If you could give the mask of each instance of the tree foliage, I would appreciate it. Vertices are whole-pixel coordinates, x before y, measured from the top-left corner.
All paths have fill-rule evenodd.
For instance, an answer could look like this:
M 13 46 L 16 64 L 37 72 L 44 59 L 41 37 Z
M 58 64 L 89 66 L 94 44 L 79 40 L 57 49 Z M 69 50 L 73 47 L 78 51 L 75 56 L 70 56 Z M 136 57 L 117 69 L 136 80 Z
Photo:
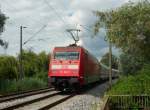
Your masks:
M 48 55 L 44 52 L 42 52 L 38 54 L 34 53 L 35 52 L 23 50 L 23 69 L 25 77 L 34 77 L 38 76 L 36 77 L 43 79 L 41 78 L 46 79 L 47 77 L 48 68 L 49 62 L 49 55 Z M 0 79 L 18 79 L 19 75 L 19 59 L 18 61 L 19 55 L 18 57 L 8 56 L 0 56 Z
M 109 67 L 109 53 L 107 53 L 103 56 L 102 57 L 102 58 L 100 62 L 105 65 Z M 118 69 L 118 61 L 116 56 L 112 55 L 112 68 L 114 69 Z
M 18 72 L 18 63 L 15 57 L 9 56 L 1 56 L 0 59 L 0 79 L 15 79 L 13 78 L 17 79 L 17 78 L 18 74 L 17 76 Z
M 120 60 L 121 66 L 120 71 L 127 75 L 132 74 L 134 74 L 142 68 L 143 64 L 143 58 L 142 58 L 138 56 L 134 56 L 131 54 L 122 53 L 120 56 Z
M 6 19 L 7 19 L 5 15 L 1 12 L 1 9 L 0 11 L 0 34 L 3 32 Z M 0 45 L 3 46 L 5 45 L 5 43 L 1 38 L 0 40 Z
M 136 73 L 138 75 L 134 76 L 133 75 L 125 76 L 119 79 L 115 85 L 114 84 L 112 88 L 109 92 L 109 94 L 118 95 L 126 95 L 124 94 L 137 95 L 146 94 L 150 95 L 150 67 L 149 69 L 150 65 L 150 64 L 145 64 L 141 70 Z
M 37 54 L 32 51 L 23 50 L 23 65 L 24 77 L 22 80 L 18 80 L 19 78 L 19 54 L 18 57 L 8 56 L 0 56 L 0 95 L 1 93 L 5 93 L 21 91 L 32 89 L 36 89 L 46 87 L 47 83 L 47 79 L 49 60 L 49 55 L 44 52 Z
M 116 9 L 102 12 L 100 11 L 96 11 L 95 13 L 98 18 L 97 22 L 95 24 L 94 30 L 95 34 L 98 33 L 100 28 L 105 28 L 107 33 L 107 39 L 113 43 L 116 47 L 121 48 L 123 54 L 129 58 L 127 62 L 130 62 L 132 58 L 132 61 L 133 59 L 135 63 L 131 63 L 133 64 L 132 67 L 135 66 L 135 67 L 140 63 L 149 62 L 150 60 L 150 53 L 149 55 L 150 49 L 150 6 L 150 2 L 146 0 L 144 0 L 140 2 L 130 2 Z M 136 61 L 137 58 L 140 58 L 139 62 Z
M 3 32 L 5 22 L 6 18 L 6 17 L 0 10 L 0 33 Z
M 43 72 L 48 71 L 48 66 L 49 62 L 48 58 L 49 59 L 47 54 L 44 52 L 40 52 L 42 53 L 37 54 L 31 51 L 23 51 L 23 61 L 24 73 L 26 76 L 30 76 L 29 77 L 39 73 L 42 71 Z

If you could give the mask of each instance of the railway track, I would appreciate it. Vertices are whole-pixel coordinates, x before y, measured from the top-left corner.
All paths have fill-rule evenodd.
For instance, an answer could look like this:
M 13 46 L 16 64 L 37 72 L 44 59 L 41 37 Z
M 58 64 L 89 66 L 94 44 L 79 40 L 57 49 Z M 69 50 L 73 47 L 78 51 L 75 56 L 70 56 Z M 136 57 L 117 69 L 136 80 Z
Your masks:
M 75 96 L 75 94 L 67 95 L 62 95 L 62 93 L 61 93 L 57 95 L 49 98 L 44 99 L 46 100 L 41 100 L 37 102 L 26 105 L 26 106 L 15 109 L 16 110 L 34 110 L 32 109 L 37 110 L 47 110 L 52 108 L 65 101 Z
M 17 99 L 29 96 L 38 94 L 47 92 L 55 90 L 52 88 L 48 89 L 50 88 L 46 88 L 44 89 L 36 90 L 23 92 L 18 94 L 17 93 L 4 96 L 1 96 L 0 99 L 0 103 L 7 101 L 14 100 L 12 99 Z
M 45 89 L 37 91 L 33 91 L 20 94 L 15 94 L 11 96 L 11 95 L 0 97 L 0 110 L 8 110 L 19 109 L 26 110 L 31 108 L 35 110 L 35 108 L 38 110 L 44 110 L 52 107 L 57 105 L 57 104 L 61 103 L 66 100 L 74 96 L 75 95 L 63 95 L 62 92 L 54 91 L 54 89 L 50 88 L 52 89 Z M 40 105 L 40 108 L 39 106 L 34 106 L 36 105 Z M 39 107 L 37 108 L 35 107 Z
M 24 105 L 39 101 L 39 100 L 43 100 L 49 97 L 52 97 L 59 94 L 61 92 L 54 91 L 54 89 L 46 89 L 44 90 L 36 91 L 22 94 L 14 95 L 6 97 L 0 98 L 0 110 L 6 110 L 10 109 L 8 110 L 12 109 L 11 110 L 21 106 L 25 106 Z
M 56 91 L 52 88 L 48 89 L 45 89 L 44 91 L 44 89 L 39 91 L 35 91 L 27 93 L 21 93 L 23 94 L 9 96 L 3 97 L 0 98 L 0 110 L 15 110 L 13 109 L 18 110 L 46 110 L 52 108 L 57 105 L 65 101 L 70 98 L 75 96 L 77 94 L 64 94 L 61 92 Z M 88 89 L 84 89 L 86 90 L 81 93 L 82 94 L 83 94 L 87 91 L 93 88 L 94 86 L 90 86 L 92 87 L 88 87 Z M 99 84 L 98 82 L 96 85 L 95 83 L 95 87 L 98 83 Z
M 10 94 L 6 94 L 0 95 L 0 98 L 11 96 L 14 96 L 15 95 L 27 93 L 34 92 L 42 90 L 50 89 L 47 87 L 46 88 L 36 89 L 24 91 L 12 93 Z

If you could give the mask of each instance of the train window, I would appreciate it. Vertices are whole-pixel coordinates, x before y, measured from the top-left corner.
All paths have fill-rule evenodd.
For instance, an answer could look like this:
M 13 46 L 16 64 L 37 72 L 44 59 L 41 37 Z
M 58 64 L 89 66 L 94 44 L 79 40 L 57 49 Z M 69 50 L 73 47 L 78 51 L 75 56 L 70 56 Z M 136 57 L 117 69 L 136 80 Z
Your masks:
M 79 59 L 79 52 L 55 52 L 54 57 L 54 59 L 65 60 L 75 60 Z
M 65 52 L 56 52 L 54 55 L 54 59 L 64 59 L 66 56 Z

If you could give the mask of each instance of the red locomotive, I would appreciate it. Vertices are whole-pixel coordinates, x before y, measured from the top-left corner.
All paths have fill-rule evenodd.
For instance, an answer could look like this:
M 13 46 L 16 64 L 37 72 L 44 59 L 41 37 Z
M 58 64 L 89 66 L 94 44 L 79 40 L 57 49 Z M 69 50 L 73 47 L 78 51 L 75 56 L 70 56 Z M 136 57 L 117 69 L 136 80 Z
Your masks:
M 78 89 L 78 88 L 88 84 L 91 83 L 98 81 L 100 78 L 100 66 L 98 60 L 90 54 L 87 50 L 80 46 L 69 46 L 67 47 L 55 47 L 53 51 L 53 52 L 49 66 L 49 71 L 48 75 L 49 79 L 49 83 L 50 83 L 58 90 L 65 91 L 63 90 L 72 89 Z

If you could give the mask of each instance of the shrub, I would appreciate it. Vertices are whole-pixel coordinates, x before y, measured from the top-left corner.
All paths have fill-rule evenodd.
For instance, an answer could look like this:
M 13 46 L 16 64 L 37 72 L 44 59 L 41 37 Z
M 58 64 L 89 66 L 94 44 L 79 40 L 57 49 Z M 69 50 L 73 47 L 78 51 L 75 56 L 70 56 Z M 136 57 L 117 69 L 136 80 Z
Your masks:
M 115 85 L 113 85 L 112 89 L 107 93 L 112 94 L 120 95 L 129 94 L 135 95 L 144 94 L 150 94 L 150 64 L 145 64 L 142 70 L 136 73 L 136 75 L 133 75 L 125 76 L 120 79 L 119 80 Z
M 5 79 L 16 79 L 18 76 L 18 69 L 17 66 L 18 68 L 18 63 L 15 57 L 9 56 L 0 56 L 0 80 Z
M 48 73 L 49 72 L 45 71 L 46 72 L 42 71 L 38 73 L 35 73 L 37 74 L 33 77 L 43 80 L 45 82 L 49 81 L 48 80 Z
M 47 82 L 44 82 L 43 80 L 36 78 L 25 78 L 21 80 L 16 81 L 18 80 L 4 80 L 2 81 L 1 79 L 0 83 L 1 81 L 0 86 L 0 92 L 1 94 L 5 94 L 14 92 L 18 92 L 23 91 L 35 89 L 43 88 L 47 86 Z

